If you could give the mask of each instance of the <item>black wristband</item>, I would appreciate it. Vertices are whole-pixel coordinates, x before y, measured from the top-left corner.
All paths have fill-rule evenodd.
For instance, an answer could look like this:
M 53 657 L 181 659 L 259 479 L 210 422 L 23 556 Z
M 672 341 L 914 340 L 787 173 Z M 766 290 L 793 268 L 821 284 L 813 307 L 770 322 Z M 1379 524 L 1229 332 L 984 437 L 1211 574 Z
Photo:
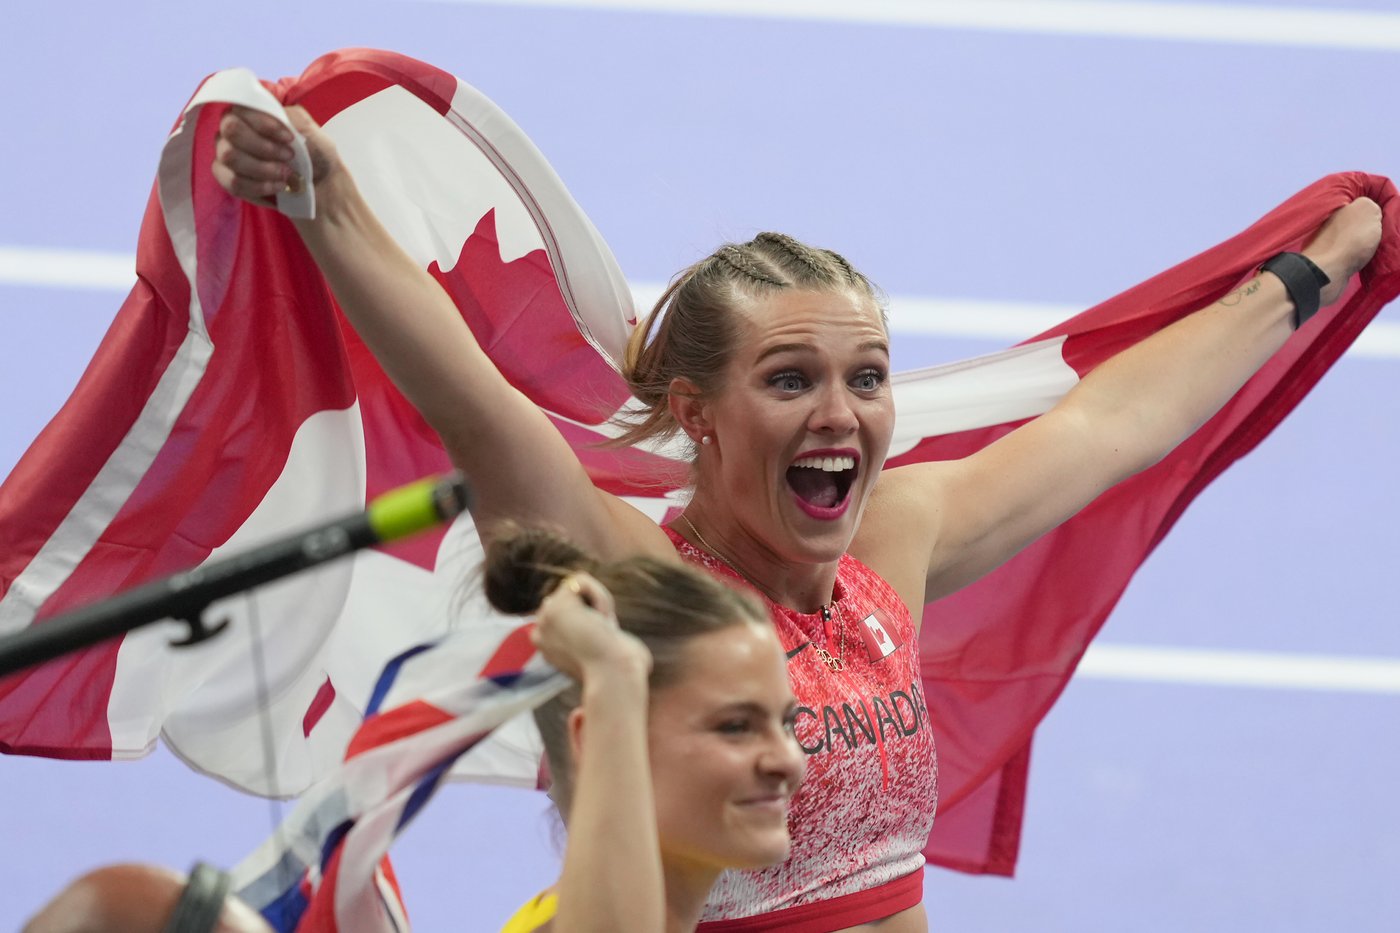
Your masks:
M 1303 254 L 1283 251 L 1262 264 L 1261 271 L 1273 273 L 1280 279 L 1295 307 L 1294 320 L 1295 331 L 1319 310 L 1321 289 L 1330 283 L 1329 277 L 1314 263 Z
M 217 927 L 232 880 L 228 874 L 210 865 L 201 862 L 196 864 L 192 870 L 188 881 L 165 928 L 166 933 L 211 933 Z

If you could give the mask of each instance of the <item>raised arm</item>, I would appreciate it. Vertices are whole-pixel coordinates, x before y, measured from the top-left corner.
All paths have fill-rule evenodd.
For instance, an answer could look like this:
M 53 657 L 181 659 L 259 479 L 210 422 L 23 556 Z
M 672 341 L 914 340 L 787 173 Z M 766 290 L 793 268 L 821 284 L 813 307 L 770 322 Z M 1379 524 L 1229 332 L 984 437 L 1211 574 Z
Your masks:
M 581 683 L 582 701 L 568 721 L 574 760 L 573 790 L 568 809 L 568 842 L 557 888 L 558 911 L 549 928 L 552 933 L 654 933 L 665 928 L 665 895 L 648 750 L 648 677 L 651 659 L 642 643 L 619 629 L 607 590 L 591 577 L 579 573 L 567 578 L 541 605 L 534 638 L 544 657 Z
M 1272 273 L 1260 273 L 1218 302 L 1184 318 L 1095 368 L 1049 412 L 962 461 L 918 465 L 890 471 L 888 486 L 871 505 L 871 517 L 883 527 L 881 516 L 902 516 L 903 542 L 920 564 L 927 555 L 924 602 L 949 594 L 988 572 L 1076 513 L 1110 486 L 1156 463 L 1216 412 L 1285 343 L 1293 329 L 1294 306 L 1281 280 Z M 1369 261 L 1380 239 L 1380 210 L 1374 202 L 1363 197 L 1333 214 L 1303 251 L 1331 280 L 1320 296 L 1324 305 L 1337 300 L 1351 276 Z
M 307 139 L 315 174 L 317 218 L 296 225 L 347 317 L 390 377 L 441 438 L 449 455 L 474 488 L 474 517 L 485 535 L 500 519 L 558 527 L 573 540 L 602 558 L 640 552 L 670 555 L 672 551 L 655 524 L 622 501 L 595 488 L 568 444 L 539 409 L 505 380 L 475 340 L 446 292 L 392 240 L 366 203 L 330 141 L 303 110 L 293 107 L 288 114 Z M 234 107 L 222 121 L 213 172 L 222 186 L 234 195 L 261 204 L 288 185 L 301 182 L 290 175 L 290 132 L 265 114 Z

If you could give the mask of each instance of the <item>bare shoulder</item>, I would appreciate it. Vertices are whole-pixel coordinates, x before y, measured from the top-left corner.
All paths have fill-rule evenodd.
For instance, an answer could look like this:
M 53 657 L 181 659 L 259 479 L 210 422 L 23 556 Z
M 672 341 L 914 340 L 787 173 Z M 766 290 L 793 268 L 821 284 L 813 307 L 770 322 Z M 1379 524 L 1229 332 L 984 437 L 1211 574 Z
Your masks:
M 614 559 L 636 556 L 644 556 L 663 561 L 680 563 L 681 559 L 670 539 L 660 525 L 654 519 L 626 500 L 608 493 L 600 493 L 611 516 L 618 533 L 618 539 L 614 548 L 607 549 L 607 553 L 599 555 Z
M 889 469 L 883 472 L 871 493 L 852 547 L 853 553 L 858 547 L 873 554 L 887 547 L 904 551 L 936 538 L 936 529 L 933 525 L 941 511 L 946 482 L 955 464 L 937 462 L 915 464 Z
M 492 509 L 487 502 L 472 511 L 481 539 L 485 545 L 505 529 L 536 526 L 553 530 L 598 559 L 608 561 L 644 556 L 667 562 L 680 560 L 668 537 L 654 518 L 623 498 L 590 486 L 574 503 L 536 509 L 522 508 L 519 503 L 510 503 L 510 508 Z
M 893 586 L 909 607 L 916 620 L 921 613 L 925 583 L 931 557 L 938 538 L 949 465 L 942 463 L 921 463 L 886 470 L 882 473 L 869 498 L 858 530 L 849 552 L 877 572 Z

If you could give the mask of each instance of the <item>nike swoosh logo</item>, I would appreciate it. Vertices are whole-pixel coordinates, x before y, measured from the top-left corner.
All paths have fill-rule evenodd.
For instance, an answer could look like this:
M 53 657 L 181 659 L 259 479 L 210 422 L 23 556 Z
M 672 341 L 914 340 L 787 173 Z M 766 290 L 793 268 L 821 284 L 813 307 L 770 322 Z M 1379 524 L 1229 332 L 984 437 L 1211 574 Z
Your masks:
M 804 649 L 810 646 L 810 641 L 807 641 L 794 648 L 786 652 L 786 656 L 788 660 L 791 660 Z

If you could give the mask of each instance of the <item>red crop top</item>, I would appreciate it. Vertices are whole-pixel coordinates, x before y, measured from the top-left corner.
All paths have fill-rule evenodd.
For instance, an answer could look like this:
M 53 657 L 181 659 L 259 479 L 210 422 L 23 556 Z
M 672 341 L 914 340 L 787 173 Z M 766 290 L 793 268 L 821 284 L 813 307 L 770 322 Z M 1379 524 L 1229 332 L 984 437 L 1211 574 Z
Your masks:
M 916 633 L 907 610 L 888 582 L 848 554 L 839 561 L 829 625 L 821 613 L 805 614 L 764 600 L 788 658 L 789 676 L 799 707 L 795 733 L 808 758 L 805 781 L 793 800 L 788 818 L 793 847 L 788 861 L 764 870 L 724 872 L 713 889 L 703 915 L 701 931 L 789 929 L 802 913 L 801 929 L 817 933 L 883 918 L 919 902 L 923 890 L 920 872 L 916 891 L 906 878 L 924 865 L 923 851 L 932 825 L 937 799 L 936 753 L 921 688 Z M 730 567 L 666 529 L 680 556 L 716 575 L 749 586 Z M 819 647 L 844 662 L 842 671 L 834 672 L 820 657 Z M 785 912 L 771 928 L 754 915 Z M 791 910 L 823 902 L 823 911 Z M 753 918 L 733 924 L 723 922 L 737 918 Z M 872 896 L 877 888 L 890 896 Z M 823 915 L 836 925 L 823 925 Z

